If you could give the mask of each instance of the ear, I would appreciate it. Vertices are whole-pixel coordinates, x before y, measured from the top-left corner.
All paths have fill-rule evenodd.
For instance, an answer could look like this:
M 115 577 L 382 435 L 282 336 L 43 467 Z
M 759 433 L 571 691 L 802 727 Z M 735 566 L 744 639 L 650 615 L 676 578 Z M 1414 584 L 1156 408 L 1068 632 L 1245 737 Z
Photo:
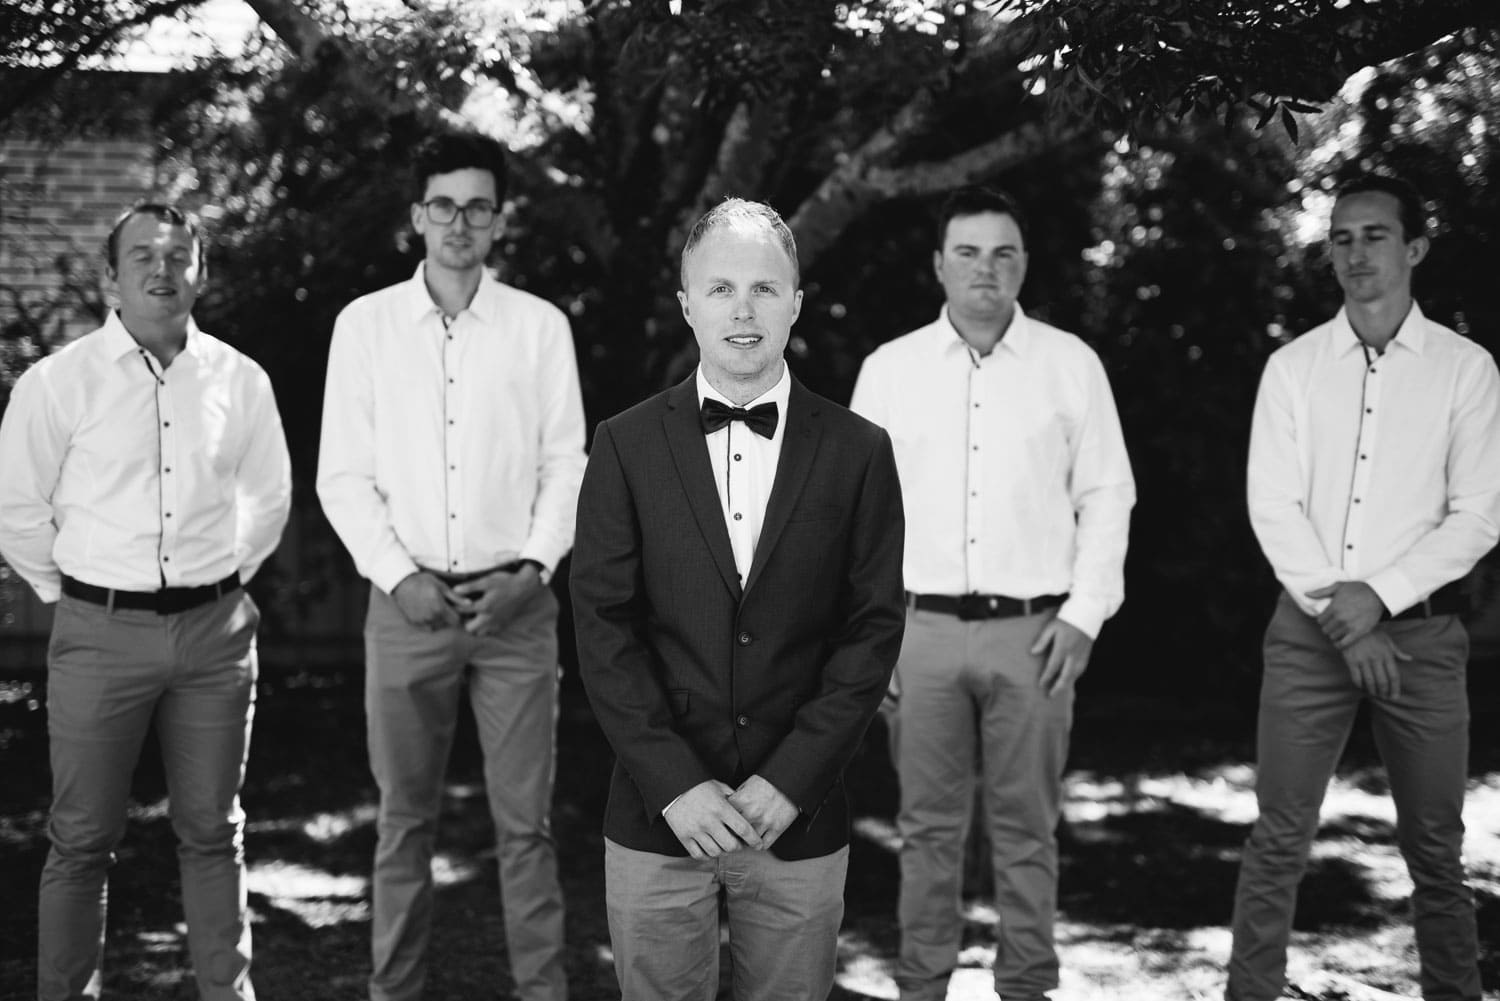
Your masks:
M 692 323 L 686 290 L 680 290 L 676 293 L 684 320 L 691 326 Z
M 425 208 L 421 203 L 413 202 L 410 208 L 410 222 L 413 229 L 419 234 L 422 232 L 422 225 L 425 213 Z
M 112 264 L 106 263 L 100 275 L 99 285 L 106 305 L 111 309 L 119 307 L 119 287 L 117 270 Z
M 1420 264 L 1426 257 L 1430 249 L 1430 239 L 1424 235 L 1408 241 L 1406 251 L 1409 265 L 1414 267 Z
M 933 253 L 933 267 L 934 275 L 941 283 L 942 275 L 942 250 L 935 250 Z
M 803 299 L 803 290 L 800 288 L 794 292 L 791 322 L 795 323 L 799 317 Z

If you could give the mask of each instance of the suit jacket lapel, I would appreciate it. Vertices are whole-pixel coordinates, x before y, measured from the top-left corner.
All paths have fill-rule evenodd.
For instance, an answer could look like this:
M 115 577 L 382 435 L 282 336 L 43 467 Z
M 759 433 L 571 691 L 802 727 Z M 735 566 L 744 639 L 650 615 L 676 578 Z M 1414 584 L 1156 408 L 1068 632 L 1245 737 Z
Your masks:
M 729 536 L 698 416 L 699 407 L 694 376 L 690 377 L 669 392 L 663 426 L 679 477 L 698 526 L 724 582 L 738 600 L 742 593 Z
M 793 377 L 791 383 L 784 435 L 776 473 L 751 567 L 745 583 L 745 592 L 753 587 L 785 527 L 810 472 L 821 434 L 821 426 L 818 400 Z

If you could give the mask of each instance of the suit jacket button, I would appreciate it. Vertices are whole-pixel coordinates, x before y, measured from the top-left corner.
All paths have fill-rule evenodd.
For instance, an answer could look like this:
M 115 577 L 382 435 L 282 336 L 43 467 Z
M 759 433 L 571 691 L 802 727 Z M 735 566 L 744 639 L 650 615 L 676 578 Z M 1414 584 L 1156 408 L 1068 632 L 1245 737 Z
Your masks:
M 739 645 L 746 646 L 752 642 L 752 636 L 747 632 L 741 632 L 737 638 Z
M 749 717 L 742 714 L 737 717 L 736 722 L 739 727 L 743 728 L 748 726 L 750 722 Z

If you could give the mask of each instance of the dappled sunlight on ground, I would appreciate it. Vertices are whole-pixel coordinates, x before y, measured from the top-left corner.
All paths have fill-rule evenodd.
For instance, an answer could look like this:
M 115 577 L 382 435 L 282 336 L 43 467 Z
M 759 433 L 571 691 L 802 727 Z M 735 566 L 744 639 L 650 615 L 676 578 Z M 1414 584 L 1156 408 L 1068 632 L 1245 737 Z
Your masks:
M 1074 729 L 1074 765 L 1066 780 L 1057 933 L 1064 971 L 1056 1001 L 1219 1001 L 1229 943 L 1228 924 L 1241 846 L 1255 815 L 1248 721 L 1221 710 L 1175 710 L 1167 725 L 1140 699 L 1100 709 Z M 363 1001 L 369 969 L 369 881 L 375 841 L 376 792 L 365 761 L 361 693 L 353 675 L 337 683 L 280 687 L 262 691 L 245 793 L 249 895 L 255 924 L 256 991 L 279 1001 Z M 1309 999 L 1359 998 L 1359 984 L 1414 999 L 1416 965 L 1408 914 L 1410 883 L 1395 845 L 1394 813 L 1371 751 L 1356 744 L 1329 793 L 1298 910 L 1290 974 Z M 437 894 L 429 997 L 504 998 L 509 989 L 491 828 L 475 734 L 465 720 L 455 741 L 433 868 Z M 111 998 L 189 1001 L 197 994 L 189 970 L 165 784 L 150 740 L 136 782 L 128 832 L 112 875 L 106 988 Z M 617 999 L 604 911 L 600 828 L 611 755 L 591 717 L 574 692 L 560 723 L 555 832 L 567 909 L 567 963 L 574 1001 Z M 897 865 L 896 784 L 879 727 L 867 737 L 846 778 L 856 811 L 835 1001 L 895 998 Z M 9 770 L 0 788 L 0 900 L 0 997 L 26 997 L 34 977 L 36 881 L 46 854 L 47 769 L 44 712 L 25 712 L 4 749 Z M 1490 951 L 1500 939 L 1500 758 L 1476 740 L 1476 758 L 1485 764 L 1471 780 L 1466 814 L 1471 878 L 1479 893 L 1481 936 Z M 971 885 L 963 906 L 965 932 L 949 1001 L 993 1001 L 994 913 L 985 886 Z M 1485 953 L 1486 984 L 1500 984 L 1500 959 Z

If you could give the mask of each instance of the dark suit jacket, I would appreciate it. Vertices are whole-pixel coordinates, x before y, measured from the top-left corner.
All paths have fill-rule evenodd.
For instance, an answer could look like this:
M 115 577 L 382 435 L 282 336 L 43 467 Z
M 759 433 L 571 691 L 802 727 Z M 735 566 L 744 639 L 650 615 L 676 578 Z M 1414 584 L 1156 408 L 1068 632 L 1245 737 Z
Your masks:
M 605 836 L 628 848 L 670 855 L 687 854 L 660 813 L 678 795 L 711 778 L 736 786 L 757 772 L 796 804 L 800 814 L 772 848 L 781 859 L 818 858 L 848 843 L 848 810 L 840 778 L 881 700 L 899 651 L 905 621 L 901 572 L 904 529 L 900 492 L 890 439 L 881 428 L 810 392 L 793 378 L 780 459 L 753 564 L 741 589 L 699 418 L 694 378 L 599 425 L 581 490 L 571 581 L 581 674 L 597 718 L 617 755 L 605 820 Z

